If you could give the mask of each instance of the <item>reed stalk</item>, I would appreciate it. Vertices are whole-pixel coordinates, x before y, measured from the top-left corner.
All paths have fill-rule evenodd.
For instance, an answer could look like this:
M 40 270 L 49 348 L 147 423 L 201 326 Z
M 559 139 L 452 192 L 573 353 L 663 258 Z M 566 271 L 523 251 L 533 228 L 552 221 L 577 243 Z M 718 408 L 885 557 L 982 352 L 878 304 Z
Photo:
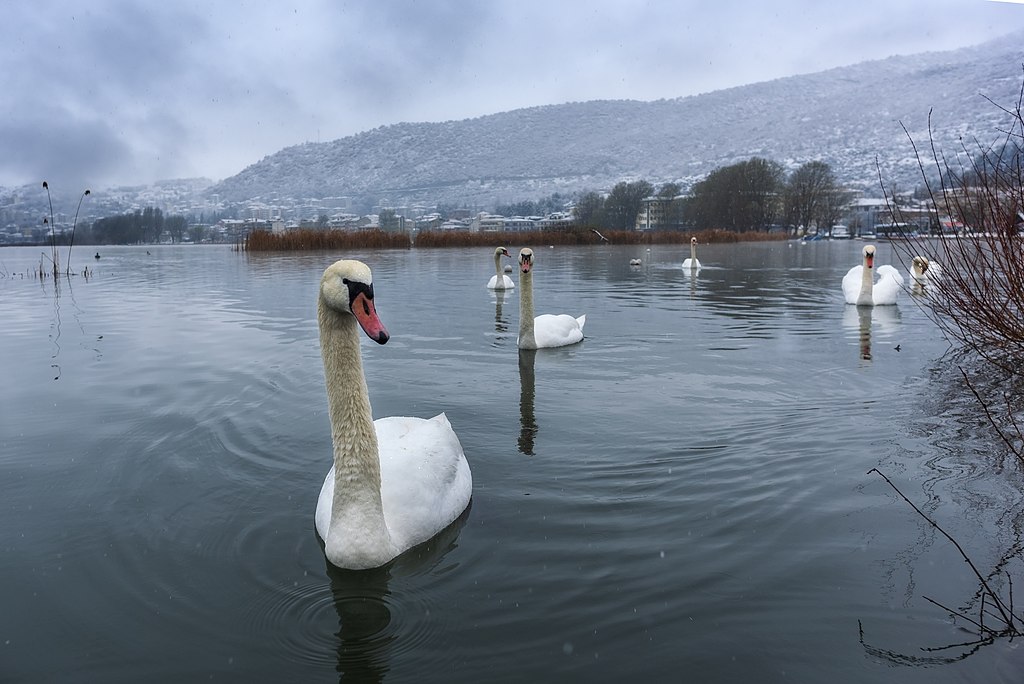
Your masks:
M 86 189 L 80 198 L 74 219 L 67 260 L 66 267 L 66 274 L 69 279 L 71 274 L 70 263 L 71 252 L 73 248 L 75 234 L 77 225 L 77 221 L 82 203 L 85 197 L 91 194 L 90 190 Z
M 49 207 L 49 219 L 44 218 L 44 224 L 49 223 L 51 243 L 51 261 L 53 268 L 53 275 L 55 280 L 59 277 L 58 254 L 56 249 L 55 234 L 55 225 L 53 216 L 52 201 L 49 187 L 47 181 L 43 181 L 42 186 L 46 191 Z

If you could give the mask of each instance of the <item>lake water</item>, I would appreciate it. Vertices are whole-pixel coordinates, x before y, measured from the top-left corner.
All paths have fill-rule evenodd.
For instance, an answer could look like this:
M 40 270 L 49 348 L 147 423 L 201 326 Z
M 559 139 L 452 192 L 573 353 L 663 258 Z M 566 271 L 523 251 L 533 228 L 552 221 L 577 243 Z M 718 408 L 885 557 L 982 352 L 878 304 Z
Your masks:
M 1003 567 L 1021 577 L 1022 477 L 993 440 L 936 327 L 905 292 L 899 305 L 861 314 L 843 303 L 839 280 L 859 259 L 861 242 L 700 246 L 701 272 L 681 271 L 688 246 L 553 248 L 536 244 L 536 313 L 587 314 L 584 343 L 520 358 L 516 346 L 518 295 L 486 291 L 494 249 L 247 255 L 219 246 L 127 247 L 81 248 L 71 265 L 94 273 L 55 286 L 27 275 L 40 261 L 40 248 L 0 249 L 0 551 L 0 681 L 118 682 L 158 681 L 619 682 L 640 675 L 647 681 L 866 682 L 1018 681 L 1024 661 L 1016 642 L 1000 641 L 952 663 L 963 650 L 922 651 L 971 638 L 925 597 L 977 614 L 977 582 L 953 547 L 869 470 L 877 467 L 961 543 L 984 574 Z M 393 338 L 382 348 L 365 339 L 362 351 L 375 416 L 448 414 L 475 474 L 471 510 L 439 538 L 378 571 L 346 572 L 328 567 L 313 526 L 313 510 L 332 455 L 315 315 L 318 278 L 325 267 L 340 256 L 360 258 L 373 268 L 377 310 Z M 890 246 L 882 243 L 878 263 L 894 263 Z

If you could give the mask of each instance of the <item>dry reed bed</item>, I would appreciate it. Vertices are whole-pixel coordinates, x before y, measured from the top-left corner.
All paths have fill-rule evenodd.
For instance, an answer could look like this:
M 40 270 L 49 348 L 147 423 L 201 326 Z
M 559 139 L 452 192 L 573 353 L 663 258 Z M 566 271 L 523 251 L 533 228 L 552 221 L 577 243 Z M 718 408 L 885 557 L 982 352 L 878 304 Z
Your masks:
M 691 237 L 696 237 L 699 243 L 728 243 L 787 239 L 788 235 L 759 232 L 738 233 L 722 230 L 712 230 L 695 233 L 676 231 L 641 232 L 637 231 L 608 231 L 600 233 L 593 230 L 576 228 L 571 230 L 514 232 L 501 233 L 483 232 L 422 231 L 415 238 L 415 246 L 425 248 L 470 247 L 494 246 L 500 244 L 593 245 L 607 241 L 612 244 L 689 244 Z M 306 229 L 277 235 L 262 231 L 253 231 L 245 240 L 244 249 L 251 251 L 270 251 L 371 248 L 409 248 L 412 244 L 408 234 L 379 231 L 323 231 Z
M 323 230 L 301 229 L 280 234 L 274 234 L 264 231 L 253 231 L 246 237 L 243 248 L 248 251 L 336 250 L 373 248 L 392 249 L 407 249 L 412 245 L 407 233 L 390 233 L 378 230 L 362 231 Z

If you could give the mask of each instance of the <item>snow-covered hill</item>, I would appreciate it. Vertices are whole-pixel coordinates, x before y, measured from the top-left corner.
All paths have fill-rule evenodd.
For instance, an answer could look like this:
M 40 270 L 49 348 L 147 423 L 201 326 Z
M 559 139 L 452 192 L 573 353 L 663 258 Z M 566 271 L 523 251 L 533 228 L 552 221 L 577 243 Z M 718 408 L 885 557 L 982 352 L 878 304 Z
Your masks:
M 592 101 L 523 109 L 461 121 L 396 124 L 325 143 L 311 143 L 285 148 L 209 189 L 227 201 L 349 196 L 362 203 L 386 199 L 396 205 L 414 201 L 486 204 L 536 198 L 556 192 L 607 189 L 620 180 L 676 181 L 685 185 L 720 166 L 760 156 L 794 167 L 815 158 L 828 162 L 843 182 L 872 191 L 878 188 L 876 161 L 885 181 L 909 189 L 920 182 L 919 168 L 904 126 L 922 150 L 928 146 L 928 120 L 940 149 L 956 153 L 962 140 L 975 149 L 975 140 L 988 144 L 997 139 L 1007 116 L 994 103 L 1012 108 L 1018 104 L 1023 76 L 1024 35 L 1014 34 L 971 48 L 892 58 L 682 98 L 653 101 Z

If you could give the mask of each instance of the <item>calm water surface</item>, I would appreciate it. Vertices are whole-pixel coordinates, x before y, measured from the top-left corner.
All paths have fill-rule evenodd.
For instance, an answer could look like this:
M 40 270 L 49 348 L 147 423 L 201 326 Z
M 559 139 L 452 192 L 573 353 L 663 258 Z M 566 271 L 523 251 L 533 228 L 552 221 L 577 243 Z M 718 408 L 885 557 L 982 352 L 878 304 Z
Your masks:
M 976 582 L 956 552 L 869 470 L 877 466 L 964 545 L 984 573 L 1001 565 L 1021 576 L 1022 478 L 998 454 L 936 328 L 905 293 L 899 305 L 861 314 L 841 300 L 840 277 L 859 260 L 860 242 L 796 245 L 785 243 L 701 247 L 702 270 L 694 276 L 679 268 L 689 246 L 536 248 L 536 311 L 587 315 L 586 340 L 577 346 L 520 356 L 516 348 L 518 295 L 488 292 L 493 249 L 258 255 L 217 247 L 102 248 L 98 262 L 84 248 L 71 265 L 94 270 L 58 287 L 25 274 L 39 264 L 40 248 L 0 249 L 0 512 L 0 681 L 246 681 L 623 681 L 640 673 L 648 681 L 864 682 L 1017 681 L 1024 662 L 1015 642 L 995 643 L 957 662 L 943 663 L 963 651 L 921 651 L 970 638 L 926 597 L 977 613 Z M 316 287 L 324 266 L 345 255 L 372 265 L 379 314 L 393 337 L 383 348 L 364 340 L 364 362 L 375 416 L 448 414 L 470 460 L 475 479 L 472 509 L 440 537 L 377 572 L 344 572 L 327 566 L 313 527 L 313 510 L 332 453 L 315 317 Z M 881 244 L 880 263 L 894 262 L 889 245 Z

